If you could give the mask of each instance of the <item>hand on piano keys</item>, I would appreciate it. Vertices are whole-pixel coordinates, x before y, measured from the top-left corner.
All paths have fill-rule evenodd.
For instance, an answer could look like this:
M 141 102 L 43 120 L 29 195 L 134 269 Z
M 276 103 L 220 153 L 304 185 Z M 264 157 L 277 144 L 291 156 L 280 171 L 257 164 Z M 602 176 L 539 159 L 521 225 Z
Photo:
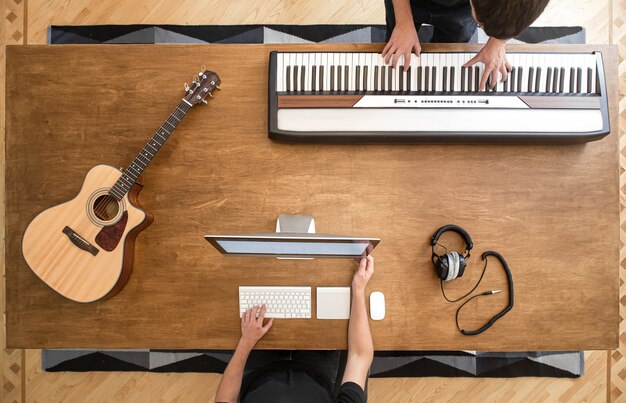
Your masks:
M 479 90 L 484 91 L 489 80 L 488 90 L 493 90 L 497 83 L 501 83 L 507 80 L 508 74 L 512 69 L 511 65 L 507 60 L 505 48 L 506 41 L 490 37 L 488 41 L 478 54 L 462 66 L 467 68 L 478 63 L 483 63 L 484 69 L 480 79 Z
M 408 24 L 400 24 L 396 25 L 388 42 L 383 50 L 381 55 L 384 60 L 386 65 L 390 65 L 395 69 L 398 65 L 401 58 L 402 61 L 399 66 L 404 66 L 405 73 L 409 67 L 409 63 L 404 63 L 404 60 L 411 60 L 411 53 L 414 52 L 416 56 L 419 56 L 421 52 L 421 47 L 415 26 L 412 21 Z

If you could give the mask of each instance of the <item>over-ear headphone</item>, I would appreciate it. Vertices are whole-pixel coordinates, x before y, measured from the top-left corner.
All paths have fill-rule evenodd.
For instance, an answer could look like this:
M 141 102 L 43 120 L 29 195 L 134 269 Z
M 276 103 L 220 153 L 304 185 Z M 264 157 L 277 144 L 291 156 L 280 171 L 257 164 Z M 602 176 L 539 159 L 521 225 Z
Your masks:
M 509 305 L 492 318 L 483 326 L 476 330 L 470 331 L 462 329 L 459 324 L 459 312 L 470 301 L 481 296 L 493 295 L 501 291 L 499 290 L 493 290 L 474 295 L 468 299 L 457 309 L 456 316 L 456 324 L 459 331 L 464 335 L 477 335 L 485 331 L 489 328 L 499 319 L 512 309 L 514 304 L 514 293 L 512 276 L 508 265 L 503 256 L 496 252 L 492 251 L 487 251 L 482 254 L 482 258 L 485 262 L 482 274 L 473 288 L 461 297 L 452 300 L 447 297 L 443 285 L 444 281 L 449 281 L 462 276 L 466 268 L 473 242 L 468 232 L 461 227 L 453 224 L 449 224 L 438 229 L 431 239 L 431 244 L 432 254 L 431 259 L 434 265 L 435 271 L 440 281 L 441 291 L 444 298 L 449 302 L 457 302 L 467 297 L 478 287 L 484 276 L 487 266 L 487 257 L 492 256 L 496 257 L 500 262 L 505 272 L 508 284 L 509 300 Z M 464 240 L 466 245 L 465 250 L 462 254 L 455 251 L 450 251 L 438 242 L 441 235 L 448 231 L 452 231 L 460 235 Z M 446 252 L 444 255 L 440 255 L 435 252 L 435 246 L 440 246 L 444 248 Z
M 468 232 L 458 225 L 450 224 L 439 228 L 433 236 L 431 242 L 432 254 L 431 259 L 434 265 L 435 271 L 438 277 L 444 281 L 449 281 L 460 277 L 464 274 L 468 259 L 470 258 L 470 252 L 473 247 L 473 242 Z M 462 254 L 455 251 L 448 252 L 446 248 L 446 254 L 440 255 L 435 252 L 435 248 L 438 244 L 439 239 L 444 233 L 449 231 L 454 232 L 460 235 L 465 240 L 465 250 Z

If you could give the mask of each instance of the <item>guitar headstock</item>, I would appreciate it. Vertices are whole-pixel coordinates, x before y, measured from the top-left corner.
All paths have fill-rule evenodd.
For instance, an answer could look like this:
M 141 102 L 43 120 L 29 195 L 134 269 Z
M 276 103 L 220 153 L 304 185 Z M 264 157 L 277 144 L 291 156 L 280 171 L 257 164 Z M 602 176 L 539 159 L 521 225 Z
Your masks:
M 191 86 L 185 83 L 185 95 L 184 99 L 193 106 L 199 104 L 200 102 L 207 103 L 206 96 L 212 97 L 212 91 L 216 89 L 220 90 L 219 85 L 221 81 L 218 75 L 214 72 L 207 70 L 205 66 L 203 65 L 200 72 L 193 78 Z

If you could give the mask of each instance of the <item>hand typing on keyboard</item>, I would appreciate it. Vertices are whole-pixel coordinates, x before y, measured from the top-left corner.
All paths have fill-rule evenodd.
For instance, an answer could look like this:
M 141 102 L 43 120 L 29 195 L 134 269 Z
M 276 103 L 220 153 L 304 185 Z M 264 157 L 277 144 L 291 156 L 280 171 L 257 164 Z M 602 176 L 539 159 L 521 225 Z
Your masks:
M 265 318 L 266 308 L 265 303 L 261 307 L 255 306 L 245 311 L 242 316 L 241 327 L 242 334 L 241 341 L 245 346 L 251 350 L 256 344 L 269 330 L 272 327 L 273 319 L 269 319 L 267 323 L 263 326 L 263 322 Z

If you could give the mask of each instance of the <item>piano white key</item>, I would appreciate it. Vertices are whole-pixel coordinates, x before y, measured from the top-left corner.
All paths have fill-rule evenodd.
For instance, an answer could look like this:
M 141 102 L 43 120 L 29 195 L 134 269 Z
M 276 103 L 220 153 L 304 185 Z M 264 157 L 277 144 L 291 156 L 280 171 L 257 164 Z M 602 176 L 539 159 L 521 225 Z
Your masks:
M 304 89 L 301 84 L 302 84 L 302 71 L 301 67 L 303 66 L 303 54 L 301 53 L 296 53 L 296 62 L 295 64 L 297 68 L 298 74 L 294 76 L 294 90 L 297 91 L 303 91 Z
M 304 86 L 303 91 L 311 91 L 312 68 L 314 62 L 313 57 L 314 59 L 314 54 L 310 53 L 303 53 L 303 64 L 305 67 L 304 82 Z
M 539 92 L 541 93 L 545 93 L 546 91 L 546 86 L 547 70 L 548 66 L 546 62 L 546 58 L 544 57 L 539 57 L 539 66 L 541 69 L 541 79 L 539 85 Z
M 339 53 L 338 63 L 339 71 L 335 71 L 336 75 L 337 83 L 336 90 L 341 91 L 346 91 L 349 89 L 345 87 L 345 67 L 347 64 L 347 53 Z
M 398 58 L 398 62 L 395 68 L 392 69 L 392 82 L 391 87 L 393 91 L 398 91 L 398 84 L 399 80 L 398 76 L 398 72 L 400 69 L 403 62 L 404 57 L 405 56 L 401 55 Z
M 399 70 L 399 81 L 402 85 L 399 86 L 399 90 L 402 91 L 406 91 L 407 89 L 407 74 L 405 71 L 405 67 L 404 69 L 405 63 L 410 65 L 410 60 L 407 61 L 403 60 L 403 63 Z
M 410 70 L 411 81 L 409 90 L 412 91 L 417 91 L 417 69 L 419 65 L 419 62 L 418 57 L 416 54 L 412 53 L 411 55 Z
M 284 54 L 279 52 L 276 56 L 276 63 L 277 67 L 276 78 L 276 87 L 277 85 L 276 91 L 280 92 L 284 91 L 286 74 L 284 67 L 284 61 L 283 63 Z
M 594 59 L 590 66 L 592 70 L 591 92 L 593 94 L 594 94 L 598 92 L 596 87 L 597 79 L 596 81 L 597 73 L 597 64 L 595 59 Z
M 329 65 L 328 61 L 329 53 L 321 53 L 321 59 L 320 63 L 323 67 L 322 84 L 323 84 L 321 90 L 324 91 L 328 91 L 329 89 Z
M 348 83 L 349 87 L 348 87 L 350 91 L 355 91 L 356 89 L 356 68 L 358 64 L 358 54 L 356 53 L 350 53 L 348 56 L 348 61 L 349 71 L 348 75 L 349 81 Z

